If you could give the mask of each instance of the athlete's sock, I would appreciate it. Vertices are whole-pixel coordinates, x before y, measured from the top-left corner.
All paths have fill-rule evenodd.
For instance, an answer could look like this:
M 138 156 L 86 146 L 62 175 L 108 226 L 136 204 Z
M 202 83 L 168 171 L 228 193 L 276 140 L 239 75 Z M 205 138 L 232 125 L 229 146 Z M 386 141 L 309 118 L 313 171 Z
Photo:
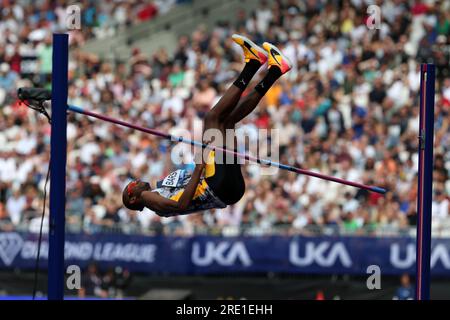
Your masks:
M 252 59 L 250 59 L 250 61 L 246 63 L 244 68 L 240 75 L 238 77 L 233 84 L 237 87 L 243 91 L 245 90 L 249 83 L 252 78 L 256 73 L 261 66 L 261 64 L 258 60 Z
M 260 83 L 255 86 L 255 90 L 261 95 L 264 96 L 266 93 L 274 83 L 282 74 L 281 70 L 277 66 L 273 66 L 271 67 L 270 67 L 268 72 L 264 78 L 262 79 Z

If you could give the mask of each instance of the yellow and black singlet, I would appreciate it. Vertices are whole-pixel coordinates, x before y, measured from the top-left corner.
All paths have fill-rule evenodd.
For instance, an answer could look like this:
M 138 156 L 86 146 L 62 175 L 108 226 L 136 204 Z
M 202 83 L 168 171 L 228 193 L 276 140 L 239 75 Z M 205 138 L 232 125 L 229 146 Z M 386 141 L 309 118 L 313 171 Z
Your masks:
M 211 161 L 211 155 L 214 160 L 214 152 L 211 152 L 210 157 L 205 168 L 205 175 L 200 180 L 192 200 L 187 209 L 182 212 L 166 213 L 157 212 L 158 215 L 166 217 L 177 215 L 182 215 L 205 210 L 215 208 L 224 208 L 228 205 L 221 200 L 207 183 L 207 179 L 214 176 L 216 174 L 215 161 Z M 157 193 L 162 197 L 176 201 L 178 201 L 184 192 L 187 185 L 191 178 L 191 174 L 186 170 L 179 169 L 167 175 L 163 180 L 157 182 L 157 188 L 151 191 Z

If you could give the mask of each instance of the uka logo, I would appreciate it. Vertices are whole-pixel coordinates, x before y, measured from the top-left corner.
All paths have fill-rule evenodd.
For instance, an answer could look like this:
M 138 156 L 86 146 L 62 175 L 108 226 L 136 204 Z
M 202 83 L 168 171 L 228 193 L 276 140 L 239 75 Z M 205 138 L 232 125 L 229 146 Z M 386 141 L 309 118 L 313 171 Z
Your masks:
M 292 241 L 290 245 L 289 255 L 289 259 L 292 264 L 300 267 L 309 266 L 313 264 L 316 264 L 322 267 L 332 267 L 339 261 L 343 266 L 348 268 L 352 266 L 352 261 L 346 248 L 342 242 L 333 243 L 326 241 L 318 243 L 310 242 L 306 242 L 303 256 L 300 256 L 300 245 L 296 241 Z
M 401 253 L 401 247 L 404 247 L 397 244 L 392 244 L 390 252 L 390 261 L 393 266 L 400 269 L 407 269 L 413 267 L 415 263 L 416 259 L 416 246 L 413 244 L 408 244 L 406 247 L 406 252 Z M 430 260 L 431 268 L 434 268 L 438 261 L 440 261 L 445 269 L 450 269 L 450 257 L 447 245 L 442 244 L 438 244 L 433 247 L 431 254 Z
M 252 265 L 252 261 L 244 243 L 239 241 L 230 243 L 230 242 L 223 241 L 218 243 L 208 242 L 204 245 L 203 255 L 202 256 L 201 244 L 197 242 L 193 243 L 192 252 L 192 261 L 195 265 L 203 267 L 212 265 L 214 262 L 221 266 L 231 266 L 239 263 L 246 267 Z

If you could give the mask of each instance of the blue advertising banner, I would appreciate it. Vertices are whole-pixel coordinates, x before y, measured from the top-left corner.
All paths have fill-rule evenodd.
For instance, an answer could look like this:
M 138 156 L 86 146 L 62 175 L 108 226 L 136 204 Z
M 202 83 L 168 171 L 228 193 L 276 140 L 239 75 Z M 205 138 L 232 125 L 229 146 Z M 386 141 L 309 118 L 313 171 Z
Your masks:
M 334 237 L 278 236 L 244 237 L 225 237 L 203 236 L 185 237 L 117 235 L 93 234 L 67 234 L 65 246 L 65 265 L 75 264 L 83 268 L 94 261 L 102 268 L 121 266 L 133 272 L 194 275 L 193 274 L 270 272 L 281 273 L 336 274 L 366 274 L 368 266 L 375 265 L 379 266 L 383 274 L 399 275 L 406 272 L 411 274 L 415 273 L 415 238 L 389 237 L 385 238 L 367 237 Z M 34 268 L 37 246 L 37 234 L 0 233 L 0 268 L 15 268 L 30 269 Z M 450 239 L 435 239 L 432 246 L 431 261 L 432 275 L 450 276 Z M 41 268 L 47 268 L 48 242 L 44 238 L 41 249 Z

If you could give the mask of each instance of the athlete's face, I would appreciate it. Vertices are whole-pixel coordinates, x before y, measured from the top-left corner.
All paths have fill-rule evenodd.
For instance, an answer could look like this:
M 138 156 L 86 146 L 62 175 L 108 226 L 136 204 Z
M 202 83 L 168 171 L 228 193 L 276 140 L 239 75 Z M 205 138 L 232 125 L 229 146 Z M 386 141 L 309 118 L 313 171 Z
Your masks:
M 142 192 L 151 190 L 150 184 L 147 182 L 145 182 L 138 180 L 132 182 L 128 185 L 124 191 L 126 193 L 127 197 L 123 198 L 125 199 L 124 204 L 129 208 L 133 210 L 138 210 L 142 211 L 144 207 L 141 203 L 141 196 Z

